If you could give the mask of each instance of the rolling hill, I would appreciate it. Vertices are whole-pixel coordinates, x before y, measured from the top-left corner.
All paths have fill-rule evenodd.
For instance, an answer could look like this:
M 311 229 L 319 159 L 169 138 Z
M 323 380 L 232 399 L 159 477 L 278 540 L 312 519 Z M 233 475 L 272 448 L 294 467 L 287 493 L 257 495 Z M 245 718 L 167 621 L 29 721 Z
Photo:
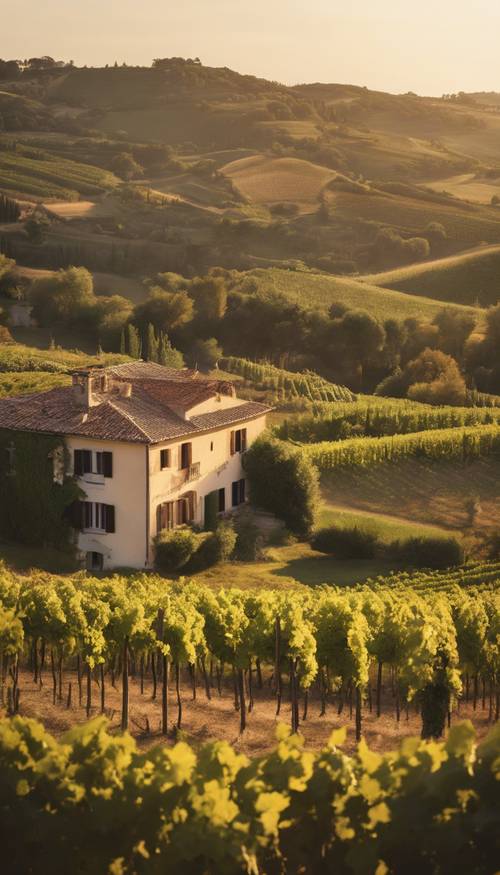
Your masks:
M 307 212 L 318 207 L 318 198 L 324 187 L 337 174 L 332 170 L 297 158 L 274 158 L 258 155 L 231 162 L 221 168 L 221 172 L 230 179 L 239 192 L 247 199 L 256 203 L 269 205 L 281 202 L 292 202 L 298 205 L 301 211 Z
M 457 255 L 360 277 L 361 281 L 370 287 L 375 286 L 396 290 L 410 294 L 434 298 L 442 301 L 473 305 L 477 302 L 482 306 L 495 305 L 500 298 L 500 245 L 493 245 Z
M 334 302 L 341 302 L 349 308 L 365 309 L 381 320 L 392 318 L 404 319 L 412 317 L 426 319 L 432 319 L 443 306 L 442 301 L 433 300 L 429 297 L 419 297 L 369 282 L 367 277 L 357 278 L 333 276 L 311 271 L 296 271 L 271 268 L 251 270 L 242 275 L 242 282 L 249 277 L 253 279 L 259 290 L 279 293 L 302 306 L 327 310 Z M 476 316 L 481 317 L 481 312 L 478 308 L 466 307 L 456 304 L 456 308 L 473 312 Z

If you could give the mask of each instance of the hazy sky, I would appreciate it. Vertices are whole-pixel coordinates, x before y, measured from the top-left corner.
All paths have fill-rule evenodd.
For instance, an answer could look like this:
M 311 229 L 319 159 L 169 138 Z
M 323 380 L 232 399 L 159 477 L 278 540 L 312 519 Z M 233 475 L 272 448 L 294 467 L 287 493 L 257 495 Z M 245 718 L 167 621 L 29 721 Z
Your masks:
M 0 33 L 0 57 L 13 58 L 47 54 L 79 64 L 100 65 L 126 60 L 129 64 L 150 64 L 152 57 L 199 56 L 206 65 L 224 66 L 288 83 L 315 81 L 350 83 L 397 92 L 410 90 L 431 95 L 461 90 L 500 90 L 500 0 L 349 0 L 234 0 L 41 0 L 1 0 L 2 22 Z

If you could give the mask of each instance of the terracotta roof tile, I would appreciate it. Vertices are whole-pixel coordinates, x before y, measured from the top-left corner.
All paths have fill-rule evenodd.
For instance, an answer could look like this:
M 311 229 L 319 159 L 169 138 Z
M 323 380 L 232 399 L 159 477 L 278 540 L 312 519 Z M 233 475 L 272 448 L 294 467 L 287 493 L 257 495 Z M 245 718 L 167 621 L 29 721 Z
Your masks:
M 232 394 L 232 384 L 203 378 L 191 371 L 175 371 L 150 363 L 138 362 L 106 369 L 106 373 L 119 380 L 132 383 L 132 391 L 129 397 L 116 389 L 98 396 L 101 400 L 86 411 L 75 405 L 72 387 L 57 388 L 43 393 L 0 399 L 0 428 L 91 437 L 96 439 L 146 443 L 154 443 L 186 436 L 263 415 L 271 409 L 256 402 L 250 402 L 186 418 L 182 414 L 197 404 L 221 393 Z

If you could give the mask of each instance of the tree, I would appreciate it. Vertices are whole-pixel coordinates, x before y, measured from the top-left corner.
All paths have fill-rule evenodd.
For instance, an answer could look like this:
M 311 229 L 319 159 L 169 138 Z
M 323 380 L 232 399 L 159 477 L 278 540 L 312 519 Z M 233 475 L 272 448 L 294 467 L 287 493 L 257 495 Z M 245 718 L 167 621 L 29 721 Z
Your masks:
M 57 325 L 74 325 L 78 323 L 85 311 L 96 303 L 96 298 L 94 292 L 92 274 L 84 267 L 71 267 L 67 269 L 62 269 L 52 276 L 35 279 L 29 291 L 29 297 L 33 307 L 33 316 L 39 325 L 50 327 Z
M 194 280 L 189 289 L 189 295 L 194 300 L 196 316 L 200 318 L 203 322 L 207 321 L 212 322 L 222 319 L 226 311 L 227 305 L 227 287 L 222 277 L 216 276 L 201 277 Z
M 159 341 L 156 335 L 155 329 L 153 325 L 149 324 L 147 328 L 145 348 L 145 360 L 153 362 L 159 362 Z
M 216 339 L 212 337 L 206 340 L 199 339 L 195 341 L 191 349 L 190 356 L 190 364 L 200 370 L 206 372 L 213 369 L 223 354 L 223 350 L 219 345 Z
M 465 382 L 456 362 L 452 357 L 438 350 L 425 349 L 418 357 L 406 366 L 405 375 L 408 382 L 407 396 L 413 400 L 429 403 L 441 404 L 461 405 L 465 404 L 466 390 Z
M 43 241 L 43 234 L 46 223 L 44 223 L 40 220 L 34 217 L 29 217 L 23 226 L 30 242 L 34 244 L 41 244 Z
M 449 307 L 447 307 L 437 313 L 433 320 L 439 331 L 439 338 L 438 340 L 439 348 L 453 356 L 456 360 L 460 361 L 463 359 L 465 344 L 468 338 L 474 329 L 476 324 L 476 319 L 473 314 L 458 311 Z
M 363 310 L 350 310 L 340 319 L 334 322 L 334 337 L 341 346 L 343 356 L 352 363 L 357 372 L 359 387 L 363 387 L 364 368 L 382 350 L 385 339 L 385 330 L 375 317 Z
M 158 361 L 162 366 L 180 369 L 184 367 L 184 361 L 182 353 L 173 347 L 166 333 L 160 333 L 158 355 Z
M 134 322 L 144 330 L 147 330 L 148 324 L 152 324 L 157 330 L 168 333 L 190 321 L 193 315 L 193 302 L 185 291 L 173 292 L 166 291 L 155 285 L 150 291 L 147 300 L 134 308 Z
M 130 322 L 127 326 L 126 346 L 129 357 L 139 359 L 141 356 L 141 343 L 140 334 L 137 328 L 132 324 Z
M 249 482 L 251 503 L 255 506 L 271 512 L 284 521 L 286 525 L 291 531 L 300 536 L 307 536 L 312 530 L 319 501 L 318 472 L 301 452 L 288 444 L 274 438 L 260 437 L 251 447 L 244 456 L 244 466 Z
M 115 155 L 111 162 L 111 170 L 126 181 L 143 175 L 142 167 L 135 161 L 133 155 L 124 151 Z

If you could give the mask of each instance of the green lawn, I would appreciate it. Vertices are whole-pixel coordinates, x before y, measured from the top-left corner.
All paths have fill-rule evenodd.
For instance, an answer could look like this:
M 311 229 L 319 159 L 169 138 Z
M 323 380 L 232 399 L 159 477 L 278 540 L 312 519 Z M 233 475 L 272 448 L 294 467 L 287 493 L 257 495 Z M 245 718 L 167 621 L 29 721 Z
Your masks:
M 382 513 L 347 510 L 343 507 L 328 503 L 323 506 L 318 521 L 318 528 L 337 526 L 344 528 L 356 527 L 376 534 L 384 544 L 399 539 L 405 539 L 413 537 L 439 537 L 446 538 L 450 537 L 450 532 L 445 528 L 434 525 L 427 525 Z

